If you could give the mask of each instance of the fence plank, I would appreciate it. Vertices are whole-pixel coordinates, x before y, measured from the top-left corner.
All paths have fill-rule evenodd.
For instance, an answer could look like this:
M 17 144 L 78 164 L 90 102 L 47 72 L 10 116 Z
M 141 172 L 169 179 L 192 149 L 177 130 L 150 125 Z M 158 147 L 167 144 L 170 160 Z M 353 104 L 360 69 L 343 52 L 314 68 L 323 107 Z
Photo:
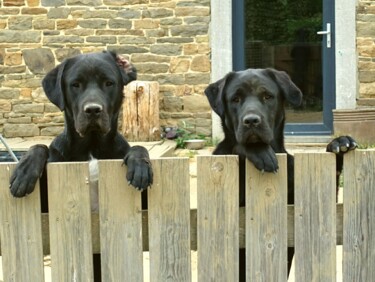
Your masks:
M 374 234 L 375 228 L 375 169 L 375 151 L 363 150 L 356 150 L 345 155 L 344 166 L 344 220 L 343 273 L 343 281 L 373 281 L 375 276 L 375 238 Z
M 142 231 L 141 193 L 128 185 L 125 176 L 126 171 L 121 161 L 99 161 L 99 196 L 100 230 L 102 276 L 104 281 L 143 281 Z
M 256 169 L 253 164 L 247 161 L 246 176 L 247 174 L 246 207 L 246 265 L 247 281 L 287 281 L 287 214 L 287 172 L 286 155 L 278 155 L 279 171 L 277 174 L 267 173 L 263 173 Z
M 335 155 L 328 153 L 322 153 L 306 154 L 303 153 L 299 154 L 295 154 L 295 251 L 296 281 L 336 281 L 336 185 Z
M 239 277 L 238 267 L 239 268 L 238 254 L 239 246 L 239 196 L 238 189 L 239 185 L 238 164 L 238 158 L 235 156 L 199 156 L 197 159 L 197 194 L 198 200 L 197 213 L 198 221 L 197 225 L 198 239 L 198 281 L 238 281 Z
M 152 187 L 148 192 L 149 239 L 150 259 L 150 281 L 191 281 L 190 240 L 190 201 L 189 162 L 187 158 L 181 158 L 177 159 L 169 158 L 152 160 L 154 175 L 154 183 Z
M 3 275 L 4 281 L 44 281 L 43 261 L 42 237 L 39 184 L 38 182 L 33 193 L 24 198 L 14 198 L 10 193 L 9 188 L 9 179 L 12 171 L 14 170 L 15 164 L 2 164 L 0 167 L 0 231 L 3 261 Z
M 93 277 L 91 228 L 91 214 L 89 188 L 89 179 L 88 163 L 49 163 L 47 169 L 48 173 L 49 205 L 50 239 L 51 243 L 52 281 L 91 281 Z

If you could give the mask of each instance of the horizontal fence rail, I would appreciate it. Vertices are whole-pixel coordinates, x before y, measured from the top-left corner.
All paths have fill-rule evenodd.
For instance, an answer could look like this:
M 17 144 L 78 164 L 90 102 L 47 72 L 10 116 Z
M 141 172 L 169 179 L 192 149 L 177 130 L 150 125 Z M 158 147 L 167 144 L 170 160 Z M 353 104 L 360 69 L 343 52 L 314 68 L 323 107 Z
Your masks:
M 49 213 L 40 213 L 39 183 L 33 193 L 24 198 L 13 198 L 9 191 L 9 178 L 16 164 L 10 163 L 0 164 L 0 240 L 4 281 L 44 281 L 43 259 L 45 254 L 50 254 L 52 263 L 52 281 L 91 281 L 93 277 L 92 253 L 101 253 L 102 274 L 104 281 L 144 281 L 143 268 L 150 268 L 150 281 L 192 281 L 191 250 L 197 250 L 197 281 L 237 281 L 239 276 L 239 248 L 246 248 L 246 273 L 248 281 L 287 281 L 287 247 L 295 246 L 295 281 L 336 281 L 336 245 L 343 245 L 343 281 L 371 281 L 375 274 L 375 150 L 357 150 L 346 155 L 344 165 L 344 204 L 336 204 L 335 180 L 335 155 L 328 153 L 295 153 L 295 204 L 287 206 L 287 172 L 286 155 L 278 154 L 279 172 L 275 174 L 258 172 L 250 162 L 246 167 L 246 207 L 239 207 L 239 185 L 238 160 L 237 156 L 197 156 L 197 209 L 190 209 L 190 189 L 189 158 L 162 158 L 152 160 L 154 183 L 148 194 L 148 210 L 141 210 L 141 194 L 127 184 L 125 177 L 126 169 L 120 161 L 112 160 L 99 161 L 99 213 L 92 213 L 90 205 L 89 170 L 87 163 L 56 163 L 48 164 Z M 144 265 L 143 254 L 149 250 L 149 265 Z

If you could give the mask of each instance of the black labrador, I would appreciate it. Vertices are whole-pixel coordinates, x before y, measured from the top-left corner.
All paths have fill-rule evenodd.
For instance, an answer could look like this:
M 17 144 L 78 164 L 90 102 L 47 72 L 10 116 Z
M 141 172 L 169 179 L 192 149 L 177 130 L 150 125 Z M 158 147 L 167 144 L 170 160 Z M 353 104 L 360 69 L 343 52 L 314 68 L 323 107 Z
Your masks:
M 123 159 L 128 168 L 126 177 L 129 183 L 138 190 L 143 191 L 150 187 L 153 181 L 153 175 L 148 152 L 144 147 L 138 146 L 131 147 L 125 139 L 117 132 L 119 112 L 122 104 L 124 86 L 130 82 L 136 79 L 136 70 L 130 63 L 114 53 L 105 51 L 101 53 L 82 54 L 66 60 L 48 73 L 42 83 L 44 91 L 51 102 L 64 111 L 65 121 L 64 131 L 54 139 L 49 147 L 42 145 L 36 145 L 30 148 L 17 165 L 11 177 L 10 184 L 10 190 L 13 196 L 22 197 L 32 192 L 38 179 L 43 175 L 41 182 L 42 211 L 47 211 L 47 193 L 45 168 L 47 162 L 87 161 L 91 159 Z M 100 281 L 100 262 L 96 255 L 95 272 L 96 281 Z
M 245 206 L 245 160 L 247 159 L 253 163 L 258 170 L 269 172 L 277 172 L 278 168 L 276 153 L 287 153 L 284 146 L 284 134 L 285 114 L 284 105 L 286 101 L 295 106 L 299 106 L 302 101 L 302 93 L 285 72 L 269 69 L 249 69 L 242 71 L 229 73 L 223 78 L 209 85 L 205 91 L 207 97 L 212 108 L 220 116 L 224 133 L 224 140 L 220 142 L 212 154 L 219 155 L 235 154 L 240 156 L 240 205 Z M 343 165 L 343 154 L 357 147 L 356 143 L 350 136 L 341 136 L 328 143 L 327 152 L 335 152 L 337 161 L 337 177 L 341 173 Z M 288 204 L 294 204 L 294 166 L 293 157 L 287 154 L 288 172 Z
M 37 181 L 44 171 L 47 162 L 87 161 L 92 158 L 101 159 L 124 159 L 124 163 L 128 166 L 127 180 L 139 190 L 143 190 L 151 185 L 153 176 L 148 152 L 144 147 L 138 146 L 131 147 L 117 130 L 119 112 L 122 104 L 124 86 L 130 82 L 136 79 L 136 71 L 133 66 L 114 53 L 110 52 L 104 52 L 79 55 L 66 60 L 48 73 L 42 81 L 43 88 L 49 100 L 64 112 L 65 120 L 64 131 L 53 140 L 49 147 L 42 145 L 36 145 L 30 148 L 17 165 L 11 178 L 10 189 L 13 196 L 22 197 L 32 192 Z

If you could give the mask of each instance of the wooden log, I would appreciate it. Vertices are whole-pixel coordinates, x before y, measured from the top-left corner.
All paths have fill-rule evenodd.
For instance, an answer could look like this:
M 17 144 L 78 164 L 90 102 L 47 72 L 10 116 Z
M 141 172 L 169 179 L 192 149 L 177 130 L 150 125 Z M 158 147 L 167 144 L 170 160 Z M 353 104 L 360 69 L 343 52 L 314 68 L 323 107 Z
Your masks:
M 155 141 L 160 140 L 159 104 L 159 83 L 154 81 L 147 82 L 145 81 L 134 81 L 125 86 L 125 97 L 123 103 L 122 135 L 129 141 Z

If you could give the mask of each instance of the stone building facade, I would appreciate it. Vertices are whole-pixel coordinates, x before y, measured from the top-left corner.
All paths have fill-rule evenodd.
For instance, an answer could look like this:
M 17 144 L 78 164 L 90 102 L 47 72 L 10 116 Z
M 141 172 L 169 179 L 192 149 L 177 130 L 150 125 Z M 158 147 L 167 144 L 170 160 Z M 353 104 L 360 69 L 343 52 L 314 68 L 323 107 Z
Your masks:
M 146 81 L 158 81 L 160 85 L 160 123 L 164 126 L 173 126 L 187 124 L 197 132 L 207 135 L 211 135 L 211 112 L 203 91 L 210 81 L 210 48 L 209 43 L 210 1 L 206 0 L 3 0 L 0 4 L 0 132 L 6 137 L 55 136 L 63 129 L 63 115 L 45 96 L 41 86 L 41 80 L 46 73 L 66 58 L 76 54 L 106 50 L 113 50 L 128 57 L 138 70 L 138 79 Z
M 126 55 L 139 70 L 139 80 L 150 81 L 158 81 L 160 85 L 160 123 L 164 126 L 173 126 L 187 124 L 199 133 L 210 135 L 213 129 L 221 125 L 211 125 L 211 111 L 203 92 L 210 80 L 216 80 L 231 69 L 231 0 L 1 0 L 0 5 L 0 131 L 5 137 L 54 136 L 63 129 L 63 117 L 60 111 L 47 100 L 40 86 L 41 80 L 46 72 L 66 58 L 75 54 L 110 49 Z M 363 136 L 365 140 L 375 141 L 375 136 L 368 128 L 375 125 L 375 1 L 356 0 L 346 0 L 336 4 L 336 33 L 341 35 L 336 37 L 336 68 L 337 108 L 334 112 L 334 124 L 335 134 L 352 132 L 356 136 Z M 348 15 L 353 20 L 353 35 L 347 31 Z M 352 47 L 348 48 L 347 41 L 353 42 Z

